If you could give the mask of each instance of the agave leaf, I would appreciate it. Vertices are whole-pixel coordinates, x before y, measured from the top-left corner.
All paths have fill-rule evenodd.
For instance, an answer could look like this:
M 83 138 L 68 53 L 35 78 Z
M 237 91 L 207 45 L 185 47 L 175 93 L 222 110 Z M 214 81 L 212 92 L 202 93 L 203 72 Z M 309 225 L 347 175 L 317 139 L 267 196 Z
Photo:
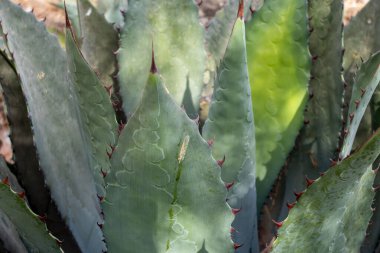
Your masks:
M 86 252 L 100 252 L 105 249 L 100 228 L 99 229 L 96 222 L 101 222 L 100 207 L 96 193 L 94 180 L 91 173 L 90 160 L 87 153 L 83 131 L 82 123 L 79 119 L 78 110 L 78 102 L 68 75 L 67 59 L 56 38 L 48 33 L 42 23 L 38 23 L 32 14 L 26 13 L 19 7 L 6 0 L 1 0 L 0 5 L 0 17 L 4 32 L 8 33 L 8 43 L 10 50 L 13 54 L 22 83 L 22 87 L 28 106 L 28 110 L 32 121 L 36 146 L 39 154 L 41 167 L 45 175 L 46 183 L 50 188 L 52 196 L 68 226 L 72 231 L 82 250 Z
M 380 11 L 380 2 L 376 0 L 372 0 L 352 19 L 344 31 L 344 38 L 345 52 L 343 60 L 343 65 L 345 72 L 345 79 L 350 85 L 353 81 L 354 74 L 357 70 L 357 65 L 361 65 L 362 60 L 367 60 L 374 53 L 380 49 L 380 38 L 378 34 L 380 27 L 380 18 L 378 14 Z
M 380 131 L 378 131 L 361 149 L 332 168 L 328 170 L 324 176 L 320 178 L 311 185 L 301 197 L 296 205 L 291 210 L 278 232 L 278 236 L 273 245 L 273 252 L 358 252 L 365 235 L 369 220 L 372 214 L 371 205 L 375 193 L 372 187 L 375 176 L 371 166 L 380 153 Z
M 3 251 L 0 246 L 1 253 L 2 252 L 11 252 L 26 253 L 28 252 L 20 238 L 20 237 L 15 227 L 6 215 L 0 211 L 0 244 L 3 243 L 4 247 Z
M 211 151 L 206 143 L 199 134 L 197 125 L 180 109 L 169 95 L 166 89 L 161 83 L 157 74 L 151 74 L 148 81 L 141 105 L 129 121 L 121 134 L 116 148 L 111 160 L 112 168 L 111 173 L 106 177 L 107 187 L 107 196 L 103 204 L 106 220 L 104 231 L 110 252 L 153 252 L 157 253 L 170 252 L 193 253 L 201 250 L 204 245 L 207 253 L 215 253 L 232 252 L 233 248 L 229 232 L 233 217 L 231 211 L 225 201 L 225 197 L 227 192 L 220 178 L 220 169 L 211 155 Z
M 0 214 L 6 215 L 8 219 L 2 217 L 1 218 L 3 225 L 9 224 L 7 219 L 13 224 L 28 252 L 61 252 L 54 238 L 48 233 L 45 225 L 39 219 L 37 215 L 33 214 L 26 204 L 25 201 L 14 192 L 12 192 L 7 184 L 0 183 Z M 4 240 L 4 234 L 2 233 L 1 239 Z M 10 232 L 12 231 L 8 230 L 6 231 Z
M 50 202 L 50 196 L 47 189 L 45 187 L 44 178 L 39 166 L 37 154 L 33 141 L 33 136 L 31 123 L 28 117 L 28 112 L 24 96 L 22 92 L 20 81 L 15 71 L 5 55 L 0 54 L 0 82 L 4 95 L 7 108 L 7 117 L 11 127 L 11 138 L 14 154 L 15 166 L 14 166 L 16 175 L 18 175 L 20 181 L 27 191 L 28 198 L 31 202 L 31 206 L 38 214 L 43 215 L 45 214 Z
M 339 155 L 339 158 L 342 159 L 346 157 L 350 154 L 357 130 L 366 109 L 375 90 L 380 82 L 380 51 L 370 57 L 368 61 L 362 64 L 359 70 L 354 84 L 352 90 L 351 100 L 349 105 L 347 121 L 347 126 L 345 130 L 345 137 L 343 143 L 342 149 Z
M 45 179 L 43 173 L 40 169 L 37 153 L 33 140 L 32 128 L 28 113 L 25 99 L 21 87 L 21 83 L 11 61 L 2 53 L 0 53 L 0 84 L 4 93 L 5 100 L 7 108 L 7 117 L 10 124 L 11 132 L 10 136 L 14 155 L 15 164 L 9 165 L 19 180 L 7 172 L 9 180 L 12 189 L 19 192 L 23 191 L 16 181 L 19 181 L 26 191 L 26 196 L 33 211 L 42 216 L 47 216 L 46 222 L 49 229 L 51 231 L 64 242 L 61 247 L 66 251 L 73 252 L 79 252 L 77 244 L 73 238 L 61 216 L 59 214 L 56 206 L 51 199 L 49 191 L 45 185 Z M 0 168 L 4 169 L 6 166 L 4 159 L 0 159 Z
M 88 0 L 77 0 L 81 30 L 81 52 L 94 71 L 98 74 L 102 84 L 106 87 L 113 87 L 113 81 L 111 77 L 115 73 L 116 57 L 114 53 L 118 48 L 118 37 L 117 33 L 113 28 L 105 19 L 91 4 Z
M 122 28 L 124 25 L 125 21 L 124 14 L 127 10 L 128 5 L 128 1 L 126 0 L 100 0 L 102 1 L 97 1 L 97 8 L 100 13 L 104 14 L 105 17 L 109 23 L 113 24 L 118 28 Z
M 127 22 L 122 31 L 121 38 L 121 46 L 118 57 L 120 68 L 119 76 L 120 86 L 120 93 L 123 100 L 123 107 L 128 117 L 135 111 L 141 99 L 144 87 L 148 78 L 151 60 L 151 50 L 153 42 L 157 65 L 169 91 L 179 106 L 183 100 L 188 78 L 189 86 L 192 95 L 192 99 L 195 109 L 198 110 L 199 106 L 199 101 L 203 84 L 202 79 L 205 68 L 206 54 L 204 48 L 204 31 L 198 20 L 198 9 L 191 0 L 168 1 L 164 0 L 151 1 L 147 0 L 139 1 L 133 0 L 129 2 L 128 10 L 126 17 Z
M 114 111 L 109 96 L 97 77 L 85 60 L 81 54 L 74 40 L 73 34 L 69 28 L 66 32 L 66 48 L 68 56 L 70 73 L 73 78 L 73 83 L 78 95 L 78 100 L 80 105 L 82 120 L 84 124 L 88 146 L 88 150 L 90 150 L 92 163 L 91 167 L 97 186 L 98 196 L 105 196 L 104 186 L 103 173 L 109 173 L 110 167 L 109 154 L 116 143 L 118 125 L 117 124 Z
M 342 53 L 342 14 L 343 8 L 341 0 L 327 0 L 323 1 L 317 0 L 313 0 L 309 2 L 309 16 L 312 17 L 309 24 L 312 32 L 309 38 L 309 45 L 310 51 L 314 58 L 310 74 L 314 77 L 310 81 L 309 92 L 311 95 L 304 114 L 305 124 L 301 131 L 294 149 L 288 158 L 287 164 L 284 169 L 286 171 L 278 182 L 276 187 L 283 188 L 282 192 L 275 192 L 276 196 L 268 203 L 268 208 L 272 210 L 271 217 L 267 217 L 269 221 L 273 218 L 281 220 L 287 216 L 288 210 L 286 202 L 292 203 L 295 200 L 294 191 L 298 192 L 303 191 L 306 187 L 305 175 L 309 178 L 317 178 L 319 174 L 327 170 L 331 163 L 331 159 L 336 160 L 339 137 L 342 125 L 342 100 L 344 87 L 341 75 Z M 274 229 L 274 223 L 268 223 L 267 233 L 271 233 Z
M 255 180 L 255 153 L 254 124 L 252 108 L 251 95 L 248 74 L 246 54 L 244 21 L 238 18 L 234 26 L 226 52 L 217 72 L 217 77 L 212 100 L 210 107 L 209 116 L 202 131 L 204 139 L 213 141 L 212 148 L 213 157 L 220 159 L 225 156 L 226 159 L 222 167 L 222 180 L 234 185 L 229 185 L 229 190 L 227 198 L 230 206 L 235 209 L 241 209 L 236 215 L 232 227 L 236 230 L 232 235 L 235 244 L 242 245 L 235 252 L 258 252 L 256 199 Z
M 377 14 L 380 12 L 380 2 L 375 0 L 369 2 L 350 22 L 344 29 L 344 38 L 345 52 L 343 60 L 344 76 L 346 84 L 345 101 L 348 104 L 351 98 L 352 91 L 352 87 L 354 83 L 355 74 L 364 60 L 366 61 L 371 55 L 380 49 L 380 38 L 377 31 L 380 29 L 380 19 Z M 371 126 L 371 121 L 376 119 L 376 117 L 372 117 L 368 106 L 360 124 L 354 142 L 353 147 L 356 147 L 368 138 L 372 131 Z M 344 120 L 348 122 L 347 113 L 347 107 L 345 107 L 344 114 Z
M 19 183 L 16 177 L 15 176 L 8 167 L 6 163 L 6 162 L 2 156 L 0 156 L 0 178 L 7 178 L 8 183 L 12 189 L 13 190 L 17 192 L 23 192 L 24 190 Z
M 307 5 L 305 0 L 267 0 L 262 7 L 247 24 L 247 49 L 248 67 L 251 86 L 253 110 L 255 117 L 256 143 L 259 148 L 256 150 L 257 164 L 256 170 L 257 178 L 258 208 L 262 206 L 288 154 L 294 145 L 295 139 L 303 123 L 303 113 L 307 99 L 307 86 L 309 78 L 310 60 L 307 44 L 308 31 L 307 24 Z

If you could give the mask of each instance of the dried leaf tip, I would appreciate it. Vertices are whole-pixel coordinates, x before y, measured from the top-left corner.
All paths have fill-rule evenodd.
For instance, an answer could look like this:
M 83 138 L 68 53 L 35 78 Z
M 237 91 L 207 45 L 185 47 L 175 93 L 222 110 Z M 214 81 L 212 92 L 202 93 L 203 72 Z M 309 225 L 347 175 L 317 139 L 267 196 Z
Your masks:
M 71 28 L 71 26 L 67 11 L 66 2 L 67 1 L 64 1 L 64 5 L 65 19 L 66 28 Z
M 244 0 L 240 0 L 239 5 L 239 7 L 237 17 L 241 19 L 242 21 L 244 18 Z
M 157 73 L 157 68 L 155 62 L 154 54 L 153 43 L 152 46 L 152 59 L 150 72 L 153 74 Z

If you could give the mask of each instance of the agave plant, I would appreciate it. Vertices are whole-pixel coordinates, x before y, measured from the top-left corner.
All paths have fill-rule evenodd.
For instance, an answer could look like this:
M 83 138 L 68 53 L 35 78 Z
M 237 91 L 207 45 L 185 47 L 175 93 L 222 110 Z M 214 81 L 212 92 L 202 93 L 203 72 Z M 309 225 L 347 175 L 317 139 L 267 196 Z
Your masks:
M 8 0 L 0 0 L 1 33 L 0 82 L 6 100 L 15 164 L 9 166 L 0 160 L 0 252 L 89 252 L 250 253 L 262 250 L 277 252 L 374 252 L 380 235 L 379 214 L 370 209 L 378 187 L 373 187 L 380 150 L 380 132 L 371 133 L 378 127 L 378 87 L 380 80 L 380 55 L 377 40 L 373 38 L 376 33 L 378 2 L 373 0 L 346 29 L 346 38 L 342 37 L 342 2 L 338 0 L 303 0 L 229 1 L 204 27 L 199 21 L 198 10 L 205 2 L 195 4 L 192 0 L 169 1 L 105 1 L 95 7 L 87 0 L 78 0 L 75 5 L 62 5 L 66 14 L 66 29 L 63 46 L 34 16 Z M 368 34 L 366 43 L 356 43 L 363 33 Z M 365 26 L 364 15 L 371 15 L 371 26 Z M 348 51 L 343 55 L 343 38 Z

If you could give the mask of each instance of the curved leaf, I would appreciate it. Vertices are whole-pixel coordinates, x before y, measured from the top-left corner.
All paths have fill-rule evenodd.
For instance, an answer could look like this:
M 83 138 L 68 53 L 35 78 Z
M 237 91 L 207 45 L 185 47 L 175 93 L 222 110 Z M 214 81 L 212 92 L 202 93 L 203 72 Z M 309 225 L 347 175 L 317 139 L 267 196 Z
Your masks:
M 116 69 L 116 57 L 114 53 L 118 48 L 118 37 L 117 33 L 109 23 L 105 19 L 91 4 L 88 0 L 78 0 L 77 4 L 78 4 L 79 15 L 81 30 L 81 51 L 84 57 L 99 77 L 102 84 L 106 87 L 112 87 L 113 83 L 112 76 Z
M 278 232 L 278 237 L 274 243 L 272 252 L 346 252 L 358 252 L 365 235 L 369 220 L 372 214 L 371 205 L 375 193 L 372 187 L 375 176 L 371 166 L 380 153 L 380 131 L 378 131 L 360 150 L 340 163 L 327 171 L 325 175 L 314 182 L 301 197 L 298 202 L 291 210 Z
M 344 87 L 341 74 L 342 56 L 342 20 L 343 4 L 341 0 L 326 0 L 322 1 L 318 0 L 311 0 L 309 3 L 309 15 L 311 18 L 309 24 L 312 31 L 309 38 L 309 47 L 314 59 L 311 70 L 312 77 L 310 81 L 309 92 L 311 95 L 304 113 L 305 124 L 297 139 L 297 143 L 288 158 L 287 163 L 284 168 L 284 174 L 278 181 L 276 187 L 284 190 L 274 193 L 271 197 L 272 201 L 268 201 L 267 209 L 271 211 L 271 217 L 266 217 L 269 226 L 265 228 L 268 234 L 272 234 L 275 225 L 271 220 L 272 218 L 281 220 L 285 218 L 288 213 L 287 202 L 291 203 L 295 200 L 294 191 L 299 192 L 305 190 L 307 183 L 304 176 L 306 176 L 310 179 L 319 177 L 319 174 L 327 170 L 330 166 L 332 160 L 336 160 L 339 141 L 339 136 L 342 126 L 342 102 Z
M 15 227 L 6 215 L 0 211 L 0 243 L 4 243 L 4 251 L 0 248 L 1 253 L 2 252 L 9 252 L 26 253 L 28 252 L 20 238 L 20 237 Z
M 214 157 L 220 159 L 225 156 L 226 159 L 222 167 L 222 180 L 226 182 L 229 190 L 227 198 L 230 206 L 235 209 L 241 209 L 236 215 L 232 227 L 236 230 L 232 235 L 235 244 L 242 245 L 235 252 L 258 252 L 257 218 L 256 205 L 255 172 L 255 151 L 254 124 L 250 89 L 248 75 L 245 40 L 245 32 L 244 21 L 239 18 L 236 22 L 226 52 L 217 72 L 217 77 L 209 113 L 209 117 L 205 123 L 202 132 L 205 139 L 213 142 L 212 147 L 212 152 Z
M 4 213 L 14 225 L 22 240 L 25 246 L 28 250 L 28 252 L 61 252 L 54 238 L 49 235 L 45 226 L 39 219 L 35 214 L 33 214 L 27 206 L 24 200 L 18 196 L 18 195 L 11 191 L 8 185 L 0 183 L 0 213 Z
M 303 113 L 307 99 L 307 89 L 310 67 L 310 57 L 307 44 L 308 31 L 307 24 L 307 5 L 305 0 L 266 0 L 262 7 L 247 24 L 247 52 L 249 76 L 251 84 L 253 110 L 255 117 L 256 143 L 259 148 L 256 150 L 257 164 L 256 171 L 257 177 L 258 209 L 262 206 L 289 152 L 293 148 L 296 136 L 303 123 Z
M 349 103 L 347 126 L 345 130 L 345 136 L 342 148 L 338 158 L 342 159 L 346 157 L 350 154 L 357 130 L 367 107 L 377 86 L 379 85 L 380 81 L 380 52 L 379 52 L 372 56 L 371 56 L 369 60 L 361 65 L 360 69 L 358 72 L 356 80 L 353 86 L 350 104 Z
M 90 150 L 92 163 L 91 167 L 97 186 L 98 196 L 105 196 L 104 186 L 103 173 L 109 173 L 110 167 L 109 154 L 116 143 L 116 139 L 118 126 L 110 99 L 106 91 L 95 74 L 85 60 L 76 45 L 71 30 L 66 30 L 66 48 L 68 56 L 70 73 L 73 79 L 73 83 L 78 95 L 78 100 L 80 105 L 82 121 L 84 122 L 85 130 L 88 146 L 88 150 Z

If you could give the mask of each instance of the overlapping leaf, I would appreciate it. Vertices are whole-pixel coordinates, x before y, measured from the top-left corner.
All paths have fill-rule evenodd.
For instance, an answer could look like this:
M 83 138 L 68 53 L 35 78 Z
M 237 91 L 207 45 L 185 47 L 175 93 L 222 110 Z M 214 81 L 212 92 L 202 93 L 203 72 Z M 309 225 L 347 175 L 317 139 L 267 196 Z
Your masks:
M 248 68 L 250 77 L 253 109 L 255 117 L 256 141 L 258 147 L 256 155 L 257 159 L 257 179 L 258 207 L 261 207 L 285 160 L 289 152 L 293 148 L 296 136 L 303 123 L 303 113 L 307 99 L 307 86 L 309 78 L 310 64 L 310 57 L 307 44 L 308 31 L 307 22 L 307 5 L 305 0 L 267 0 L 262 7 L 247 24 L 247 46 Z
M 109 251 L 132 253 L 138 252 L 175 253 L 186 253 L 203 252 L 216 253 L 233 252 L 232 242 L 230 238 L 230 227 L 233 219 L 232 214 L 225 201 L 226 189 L 220 178 L 220 169 L 211 156 L 211 151 L 206 143 L 199 134 L 197 127 L 176 104 L 169 95 L 156 74 L 152 74 L 149 78 L 141 104 L 136 112 L 128 122 L 120 137 L 119 141 L 111 160 L 112 168 L 111 173 L 106 177 L 107 185 L 107 196 L 104 202 L 103 206 L 106 219 L 104 229 Z

